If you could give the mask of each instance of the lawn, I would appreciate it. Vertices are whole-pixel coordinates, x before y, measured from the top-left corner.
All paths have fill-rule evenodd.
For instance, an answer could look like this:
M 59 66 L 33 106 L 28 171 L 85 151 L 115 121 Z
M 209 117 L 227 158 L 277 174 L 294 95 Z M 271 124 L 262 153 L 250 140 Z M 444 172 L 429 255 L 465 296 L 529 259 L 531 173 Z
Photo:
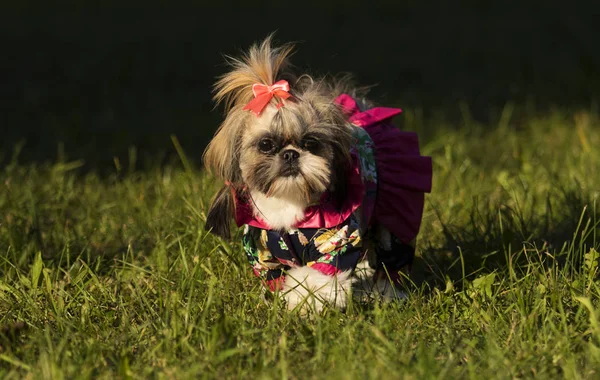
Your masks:
M 254 278 L 241 250 L 239 236 L 229 243 L 206 233 L 203 228 L 208 203 L 218 184 L 180 154 L 180 164 L 136 170 L 134 150 L 130 162 L 116 162 L 111 175 L 82 169 L 79 160 L 37 164 L 19 164 L 19 147 L 0 158 L 0 378 L 313 378 L 502 378 L 538 376 L 542 378 L 598 378 L 600 369 L 600 304 L 599 258 L 600 126 L 597 111 L 551 111 L 539 114 L 518 114 L 509 103 L 491 125 L 478 125 L 464 108 L 462 122 L 448 123 L 441 117 L 424 119 L 420 112 L 408 111 L 399 121 L 403 128 L 421 132 L 422 153 L 434 157 L 434 184 L 432 194 L 428 196 L 408 300 L 398 304 L 352 303 L 345 312 L 331 309 L 307 319 L 287 310 L 280 301 L 264 301 L 259 282 Z

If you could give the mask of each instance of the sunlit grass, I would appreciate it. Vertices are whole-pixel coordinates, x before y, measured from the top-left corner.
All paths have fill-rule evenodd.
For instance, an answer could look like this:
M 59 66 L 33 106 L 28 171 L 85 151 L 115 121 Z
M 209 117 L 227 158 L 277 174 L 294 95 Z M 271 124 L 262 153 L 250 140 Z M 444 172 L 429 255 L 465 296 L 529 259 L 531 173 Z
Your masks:
M 110 177 L 79 173 L 77 161 L 23 166 L 15 159 L 0 172 L 0 378 L 149 378 L 221 377 L 312 378 L 473 378 L 542 377 L 597 378 L 600 364 L 600 342 L 598 260 L 600 221 L 597 200 L 600 189 L 600 125 L 596 116 L 583 113 L 574 116 L 559 113 L 512 122 L 508 108 L 490 133 L 467 119 L 462 127 L 428 124 L 409 112 L 405 116 L 404 127 L 423 131 L 422 152 L 434 158 L 434 189 L 427 201 L 409 300 L 401 304 L 351 304 L 347 311 L 327 310 L 323 315 L 307 319 L 286 311 L 281 302 L 266 303 L 241 251 L 239 239 L 227 243 L 203 232 L 206 206 L 218 184 L 194 168 L 165 167 L 141 172 L 116 170 Z

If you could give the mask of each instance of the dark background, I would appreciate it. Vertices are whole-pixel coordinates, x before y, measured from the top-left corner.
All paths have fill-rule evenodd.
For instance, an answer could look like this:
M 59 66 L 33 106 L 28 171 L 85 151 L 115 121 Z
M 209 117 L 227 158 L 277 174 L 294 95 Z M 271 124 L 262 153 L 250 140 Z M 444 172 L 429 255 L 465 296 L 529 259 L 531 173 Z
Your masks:
M 225 71 L 221 54 L 234 54 L 276 29 L 279 42 L 299 41 L 294 63 L 317 74 L 351 71 L 362 85 L 378 84 L 371 92 L 376 102 L 405 107 L 422 107 L 426 113 L 442 111 L 451 119 L 461 103 L 468 105 L 474 116 L 485 122 L 510 100 L 541 112 L 556 107 L 568 109 L 591 108 L 600 93 L 600 1 L 472 1 L 450 2 L 416 1 L 269 1 L 249 0 L 241 2 L 79 2 L 18 2 L 0 5 L 0 167 L 8 162 L 15 144 L 25 142 L 18 161 L 23 162 L 84 158 L 88 169 L 113 170 L 113 156 L 126 163 L 130 146 L 138 147 L 138 168 L 166 161 L 175 151 L 169 135 L 176 134 L 188 155 L 196 162 L 223 115 L 212 107 L 210 89 L 215 77 Z

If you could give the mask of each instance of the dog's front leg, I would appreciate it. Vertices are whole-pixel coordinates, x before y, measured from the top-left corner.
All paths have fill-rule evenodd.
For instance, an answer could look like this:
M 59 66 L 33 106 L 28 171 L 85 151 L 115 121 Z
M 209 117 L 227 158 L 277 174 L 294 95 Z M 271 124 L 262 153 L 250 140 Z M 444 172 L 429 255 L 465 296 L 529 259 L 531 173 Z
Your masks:
M 320 272 L 307 266 L 290 269 L 287 273 L 283 289 L 283 295 L 287 303 L 288 309 L 294 309 L 298 306 L 303 313 L 311 310 L 318 312 L 322 311 L 325 304 L 342 309 L 346 307 L 351 287 L 350 271 L 342 272 L 332 276 Z

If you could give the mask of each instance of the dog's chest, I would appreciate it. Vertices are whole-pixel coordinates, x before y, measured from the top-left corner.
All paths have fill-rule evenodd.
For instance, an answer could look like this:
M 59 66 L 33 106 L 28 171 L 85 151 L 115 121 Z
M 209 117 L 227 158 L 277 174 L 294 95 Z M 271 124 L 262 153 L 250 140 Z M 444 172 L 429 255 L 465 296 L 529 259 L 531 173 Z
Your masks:
M 267 223 L 273 230 L 285 230 L 289 229 L 304 218 L 306 205 L 290 201 L 272 197 L 268 197 L 259 192 L 252 193 L 252 195 L 254 214 Z

